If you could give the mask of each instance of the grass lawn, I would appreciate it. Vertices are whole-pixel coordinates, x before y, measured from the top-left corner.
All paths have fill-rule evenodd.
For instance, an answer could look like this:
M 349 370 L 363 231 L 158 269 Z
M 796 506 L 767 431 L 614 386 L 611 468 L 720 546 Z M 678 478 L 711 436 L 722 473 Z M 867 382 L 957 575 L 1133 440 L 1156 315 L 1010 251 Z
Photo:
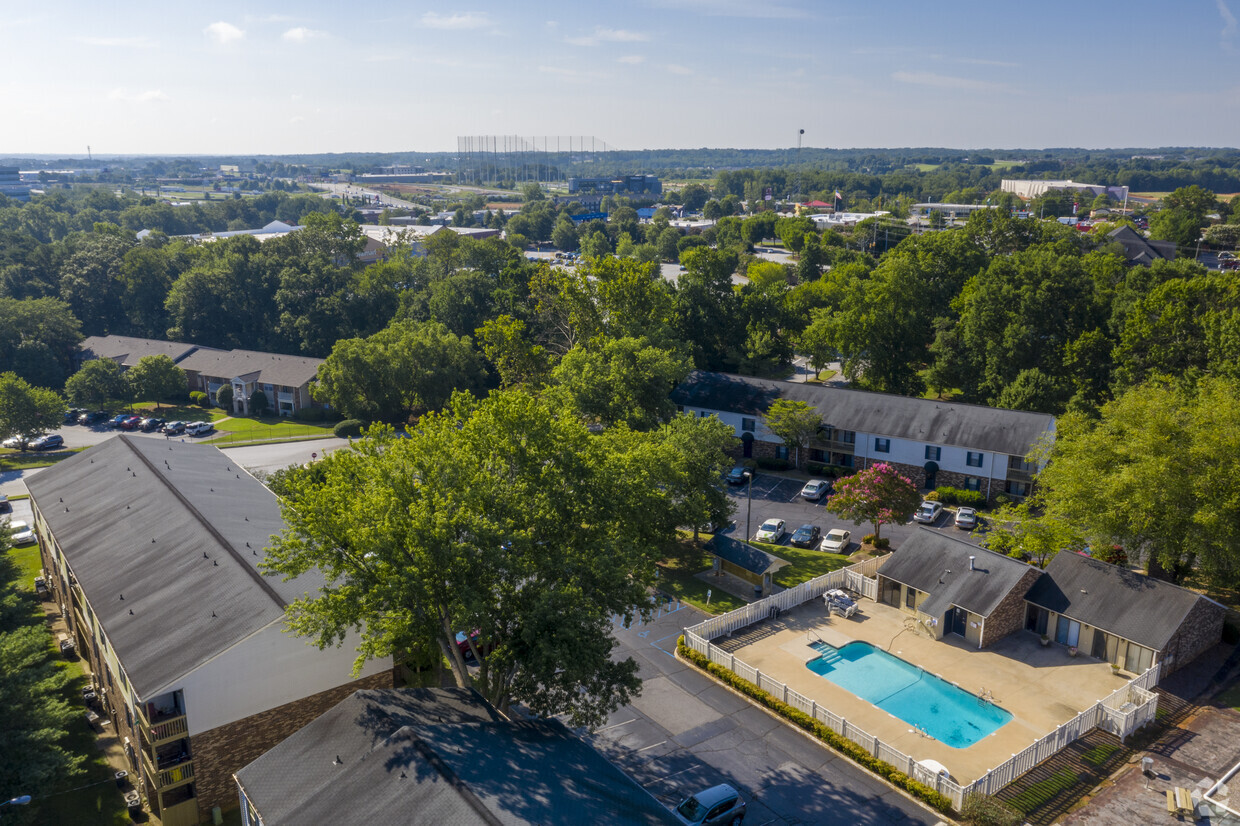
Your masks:
M 826 553 L 811 549 L 803 549 L 788 545 L 777 545 L 759 542 L 749 543 L 792 564 L 775 573 L 773 579 L 774 583 L 785 588 L 790 588 L 801 583 L 843 567 L 849 564 L 847 555 Z
M 196 405 L 188 404 L 175 405 L 163 404 L 158 405 L 153 401 L 134 402 L 132 406 L 135 415 L 152 415 L 170 421 L 182 420 L 187 422 L 198 421 L 216 421 L 227 416 L 226 412 L 219 408 L 203 408 Z
M 122 797 L 113 780 L 113 770 L 98 749 L 96 735 L 87 722 L 84 713 L 74 715 L 68 729 L 68 735 L 60 744 L 68 753 L 86 756 L 81 771 L 48 787 L 30 791 L 34 798 L 29 805 L 13 812 L 13 821 L 19 823 L 76 824 L 86 826 L 120 826 L 131 822 Z M 48 656 L 55 658 L 57 667 L 66 671 L 70 679 L 62 697 L 72 706 L 81 707 L 80 691 L 87 682 L 80 662 L 60 659 L 42 609 L 27 596 L 30 611 L 24 623 L 45 629 Z M 14 585 L 17 594 L 30 594 L 33 578 L 41 567 L 37 543 L 7 551 L 7 564 L 0 568 L 0 573 Z
M 216 429 L 224 435 L 211 438 L 209 443 L 217 445 L 241 442 L 268 440 L 286 440 L 328 437 L 333 435 L 333 423 L 318 424 L 293 421 L 287 418 L 278 418 L 260 419 L 248 417 L 230 417 L 214 420 Z
M 1240 710 L 1240 682 L 1237 682 L 1222 692 L 1215 698 L 1215 702 L 1220 706 L 1231 708 L 1236 710 Z
M 712 568 L 712 556 L 708 551 L 694 546 L 691 539 L 687 538 L 674 548 L 671 555 L 659 563 L 659 578 L 657 584 L 659 590 L 709 613 L 718 614 L 733 610 L 746 604 L 743 600 L 719 589 L 710 589 L 709 584 L 694 575 Z M 712 593 L 708 606 L 706 593 L 709 588 Z M 703 534 L 704 540 L 710 536 Z
M 14 450 L 0 449 L 0 468 L 7 470 L 20 470 L 47 467 L 70 457 L 87 448 L 82 447 L 49 453 L 43 452 L 26 452 Z

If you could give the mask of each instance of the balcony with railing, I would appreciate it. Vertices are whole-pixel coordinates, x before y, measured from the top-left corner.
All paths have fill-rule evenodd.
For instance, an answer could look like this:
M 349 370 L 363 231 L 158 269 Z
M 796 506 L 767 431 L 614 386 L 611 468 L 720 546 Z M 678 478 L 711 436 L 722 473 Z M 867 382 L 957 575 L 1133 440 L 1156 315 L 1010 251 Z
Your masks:
M 137 718 L 143 734 L 144 744 L 151 746 L 159 746 L 184 737 L 188 730 L 182 693 L 179 690 L 162 695 L 138 706 Z
M 1007 471 L 1005 478 L 1011 481 L 1022 482 L 1027 484 L 1032 482 L 1037 469 L 1036 464 L 1024 461 L 1023 457 L 1017 456 L 1008 456 Z
M 190 782 L 194 779 L 194 767 L 188 740 L 182 739 L 160 747 L 154 747 L 154 757 L 147 748 L 142 750 L 142 759 L 144 770 L 154 789 L 164 790 Z

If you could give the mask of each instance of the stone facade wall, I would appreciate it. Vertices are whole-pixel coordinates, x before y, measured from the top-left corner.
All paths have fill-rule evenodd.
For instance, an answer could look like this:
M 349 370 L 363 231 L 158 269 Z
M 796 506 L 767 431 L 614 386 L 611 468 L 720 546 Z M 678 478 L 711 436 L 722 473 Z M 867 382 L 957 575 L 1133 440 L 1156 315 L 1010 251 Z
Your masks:
M 858 469 L 882 462 L 889 464 L 905 476 L 920 490 L 925 490 L 926 476 L 924 466 L 916 466 L 887 460 L 881 457 L 871 457 L 864 460 L 858 459 Z M 1000 478 L 988 479 L 984 468 L 978 468 L 976 476 L 981 480 L 980 492 L 986 495 L 989 484 L 988 501 L 993 504 L 996 496 L 1006 493 L 1006 479 Z M 965 474 L 941 469 L 936 472 L 935 487 L 951 487 L 966 489 L 966 480 L 970 474 Z
M 1220 642 L 1225 618 L 1227 612 L 1224 607 L 1205 598 L 1200 598 L 1184 619 L 1175 633 L 1160 654 L 1159 661 L 1163 663 L 1160 679 L 1186 665 L 1207 649 Z
M 218 806 L 225 810 L 236 807 L 239 800 L 233 774 L 268 750 L 294 733 L 358 689 L 394 688 L 394 670 L 387 670 L 245 718 L 190 737 L 195 770 L 195 784 L 200 819 L 209 820 L 212 808 Z
M 1027 604 L 1024 599 L 1025 594 L 1042 573 L 1040 569 L 1031 566 L 1012 589 L 986 619 L 983 628 L 981 647 L 986 648 L 1010 634 L 1023 628 L 1026 616 Z

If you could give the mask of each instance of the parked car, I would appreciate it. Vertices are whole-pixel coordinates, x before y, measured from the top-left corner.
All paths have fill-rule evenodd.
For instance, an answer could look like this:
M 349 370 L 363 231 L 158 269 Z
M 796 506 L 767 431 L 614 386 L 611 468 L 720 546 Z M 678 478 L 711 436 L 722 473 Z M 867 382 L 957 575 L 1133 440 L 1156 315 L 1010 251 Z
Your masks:
M 197 421 L 189 423 L 185 427 L 185 433 L 192 436 L 203 435 L 209 433 L 215 429 L 210 422 Z
M 104 421 L 108 418 L 106 411 L 91 411 L 82 413 L 78 419 L 78 424 L 91 425 Z
M 34 535 L 33 530 L 27 522 L 19 520 L 8 522 L 8 526 L 11 536 L 11 540 L 14 545 L 22 545 L 34 542 Z
M 39 437 L 28 444 L 30 450 L 49 450 L 63 447 L 63 437 L 57 434 L 50 434 Z
M 121 429 L 132 431 L 137 429 L 142 421 L 143 417 L 135 415 L 130 415 L 118 424 Z
M 0 513 L 6 513 L 11 511 L 12 507 L 6 494 L 0 494 Z
M 28 443 L 28 437 L 23 435 L 14 435 L 0 442 L 0 447 L 15 450 L 25 450 Z
M 130 418 L 131 414 L 126 413 L 116 414 L 109 422 L 109 425 L 114 428 L 119 428 L 123 422 Z
M 942 507 L 941 503 L 932 501 L 923 501 L 913 516 L 914 521 L 921 523 L 932 524 L 937 520 L 942 511 Z
M 67 410 L 64 416 L 64 424 L 73 424 L 78 423 L 80 415 L 88 411 L 74 407 Z
M 955 517 L 955 526 L 960 529 L 965 530 L 973 530 L 977 525 L 977 518 L 976 509 L 969 507 L 959 507 Z
M 179 420 L 175 420 L 165 424 L 162 429 L 167 435 L 178 435 L 186 431 L 187 423 Z
M 721 784 L 689 796 L 677 806 L 674 813 L 681 823 L 691 826 L 716 826 L 723 824 L 730 826 L 737 826 L 744 820 L 746 805 L 735 788 L 725 784 Z
M 801 497 L 810 501 L 818 501 L 831 491 L 832 488 L 830 483 L 824 480 L 809 480 L 801 490 Z
M 148 417 L 141 420 L 139 427 L 143 432 L 152 432 L 158 430 L 164 425 L 165 421 L 164 419 L 156 417 Z
M 823 538 L 819 549 L 824 552 L 835 553 L 840 554 L 845 553 L 850 544 L 851 533 L 848 530 L 836 528 L 829 531 Z
M 822 532 L 818 526 L 810 524 L 804 524 L 795 531 L 792 536 L 790 542 L 793 546 L 807 548 L 813 547 L 819 540 Z
M 768 519 L 761 525 L 756 534 L 755 538 L 759 541 L 776 543 L 785 535 L 785 522 L 781 519 Z
M 744 466 L 739 464 L 730 469 L 725 478 L 729 485 L 738 485 L 743 484 L 747 481 L 746 474 L 749 470 Z

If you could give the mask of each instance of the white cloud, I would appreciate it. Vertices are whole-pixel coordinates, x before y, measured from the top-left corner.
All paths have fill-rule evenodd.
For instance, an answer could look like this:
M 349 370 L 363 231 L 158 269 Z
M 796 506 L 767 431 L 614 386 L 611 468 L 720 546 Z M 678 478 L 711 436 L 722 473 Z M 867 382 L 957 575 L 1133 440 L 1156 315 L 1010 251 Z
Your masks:
M 673 74 L 685 76 L 694 74 L 694 72 L 691 68 L 676 64 L 669 64 L 665 66 L 666 71 Z
M 144 103 L 168 100 L 168 95 L 159 89 L 148 90 L 136 93 L 132 93 L 128 90 L 124 88 L 118 88 L 111 90 L 108 94 L 109 100 L 121 101 L 131 103 Z
M 1237 19 L 1224 2 L 1224 0 L 1216 0 L 1216 4 L 1224 25 L 1220 33 L 1221 43 L 1223 48 L 1228 51 L 1232 51 L 1233 47 L 1232 42 L 1237 30 Z
M 654 5 L 661 7 L 699 13 L 708 16 L 772 19 L 802 19 L 810 16 L 806 11 L 769 1 L 756 3 L 749 0 L 655 0 Z
M 956 62 L 964 64 L 996 67 L 1005 68 L 1016 68 L 1021 65 L 1015 62 L 977 58 L 957 58 Z
M 246 32 L 232 24 L 222 21 L 218 21 L 211 24 L 204 29 L 204 34 L 211 38 L 220 44 L 225 45 L 231 44 L 244 38 Z
M 618 62 L 625 64 L 637 65 L 644 62 L 645 58 L 643 55 L 627 55 L 618 58 Z
M 651 38 L 644 33 L 620 29 L 612 29 L 604 27 L 596 27 L 592 34 L 569 38 L 565 41 L 571 45 L 586 46 L 595 46 L 602 42 L 622 43 L 645 42 Z
M 289 42 L 302 43 L 324 36 L 325 32 L 315 30 L 305 27 L 295 27 L 283 32 L 282 39 Z
M 891 74 L 892 79 L 902 83 L 948 89 L 959 89 L 979 91 L 1000 91 L 1007 88 L 1001 84 L 969 78 L 941 75 L 932 73 L 898 71 Z
M 448 15 L 441 15 L 435 12 L 426 12 L 421 19 L 423 25 L 428 28 L 446 30 L 466 30 L 482 28 L 491 24 L 488 13 L 483 12 L 467 12 Z

